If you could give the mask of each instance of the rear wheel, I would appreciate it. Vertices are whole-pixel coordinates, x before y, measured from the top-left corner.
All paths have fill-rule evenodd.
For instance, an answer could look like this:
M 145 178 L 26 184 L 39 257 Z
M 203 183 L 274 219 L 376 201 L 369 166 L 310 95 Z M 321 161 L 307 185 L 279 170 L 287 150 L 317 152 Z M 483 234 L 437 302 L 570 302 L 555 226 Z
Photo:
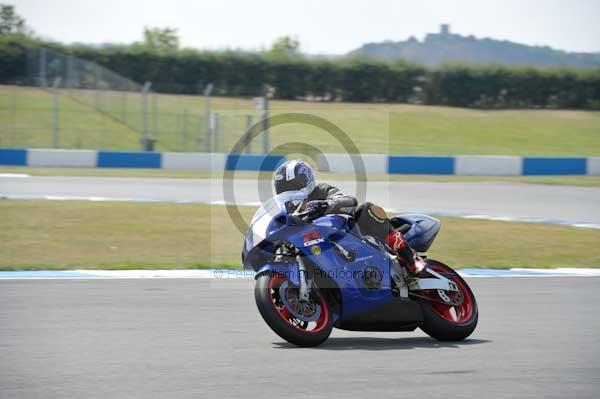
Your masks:
M 330 311 L 327 301 L 320 295 L 313 295 L 314 298 L 307 302 L 299 301 L 299 288 L 290 283 L 285 277 L 277 273 L 272 274 L 264 274 L 258 277 L 255 286 L 255 298 L 258 309 L 262 317 L 272 330 L 282 338 L 291 343 L 300 346 L 317 346 L 327 339 L 331 332 L 333 325 Z
M 419 293 L 423 298 L 417 298 L 421 305 L 424 317 L 424 322 L 421 329 L 433 338 L 444 341 L 457 341 L 465 339 L 475 330 L 478 320 L 478 308 L 474 295 L 466 282 L 450 267 L 434 260 L 428 260 L 428 266 L 433 270 L 441 274 L 458 285 L 459 292 L 451 292 L 439 290 L 426 290 Z

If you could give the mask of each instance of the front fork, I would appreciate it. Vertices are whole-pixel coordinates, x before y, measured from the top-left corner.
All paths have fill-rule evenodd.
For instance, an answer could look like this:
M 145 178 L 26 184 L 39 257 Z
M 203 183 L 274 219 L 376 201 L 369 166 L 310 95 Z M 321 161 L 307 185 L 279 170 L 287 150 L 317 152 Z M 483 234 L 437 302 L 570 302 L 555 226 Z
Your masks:
M 297 259 L 299 272 L 300 287 L 299 288 L 299 297 L 300 301 L 304 302 L 308 302 L 310 299 L 310 288 L 313 282 L 307 277 L 306 267 L 302 258 L 299 254 L 296 258 Z

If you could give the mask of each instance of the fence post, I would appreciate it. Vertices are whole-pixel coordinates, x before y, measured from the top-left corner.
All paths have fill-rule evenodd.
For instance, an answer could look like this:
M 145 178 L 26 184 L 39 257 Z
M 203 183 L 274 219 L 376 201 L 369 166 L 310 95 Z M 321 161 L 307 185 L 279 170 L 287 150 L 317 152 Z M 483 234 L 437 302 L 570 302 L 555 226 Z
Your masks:
M 158 134 L 157 128 L 158 110 L 158 98 L 156 93 L 152 93 L 151 98 L 152 103 L 151 108 L 151 112 L 152 116 L 151 118 L 152 122 L 151 131 L 152 132 L 152 136 L 156 141 Z
M 58 105 L 59 107 L 59 88 L 61 81 L 61 77 L 56 77 L 53 83 L 52 90 L 52 120 L 53 142 L 53 148 L 57 149 L 60 145 L 59 134 Z
M 44 48 L 40 48 L 39 51 L 40 52 L 39 57 L 39 85 L 45 87 L 47 87 L 47 71 L 46 66 L 47 62 L 46 49 Z
M 252 141 L 250 137 L 250 131 L 249 131 L 252 125 L 253 120 L 253 116 L 251 115 L 246 115 L 245 140 L 245 144 L 246 152 L 248 153 L 252 153 L 251 147 L 252 143 Z
M 142 130 L 141 147 L 142 151 L 147 151 L 150 147 L 149 139 L 148 134 L 148 93 L 151 86 L 151 82 L 146 81 L 142 89 L 141 95 L 142 115 Z
M 269 144 L 269 98 L 271 98 L 273 94 L 274 89 L 265 83 L 264 87 L 263 102 L 263 112 L 262 116 L 263 120 L 263 142 L 262 140 L 263 148 L 263 154 L 268 154 L 270 145 Z
M 211 128 L 212 132 L 212 139 L 213 143 L 211 152 L 212 151 L 219 152 L 220 142 L 220 117 L 219 113 L 212 113 L 213 119 Z
M 211 140 L 211 130 L 212 120 L 211 122 L 210 98 L 213 88 L 213 84 L 209 83 L 206 87 L 204 91 L 205 105 L 205 149 L 206 153 L 211 152 L 212 145 Z M 199 148 L 200 140 L 199 135 L 197 141 Z

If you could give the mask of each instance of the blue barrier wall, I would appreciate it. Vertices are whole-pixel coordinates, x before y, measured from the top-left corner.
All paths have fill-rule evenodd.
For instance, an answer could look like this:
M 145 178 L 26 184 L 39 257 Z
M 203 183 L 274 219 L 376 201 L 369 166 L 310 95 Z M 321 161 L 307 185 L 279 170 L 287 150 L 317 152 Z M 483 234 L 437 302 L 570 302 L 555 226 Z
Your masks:
M 523 157 L 523 175 L 583 175 L 587 174 L 587 162 L 586 158 L 554 158 L 532 157 Z
M 99 151 L 67 150 L 59 150 L 0 148 L 0 165 L 21 166 L 82 166 L 106 168 L 168 168 L 223 171 L 245 170 L 250 171 L 273 171 L 286 159 L 286 155 L 179 153 Z M 479 175 L 600 175 L 600 157 L 548 157 L 484 156 L 412 156 L 368 154 L 363 156 L 367 166 L 367 173 L 412 174 L 427 174 L 450 175 L 458 174 Z M 340 173 L 354 173 L 353 165 L 340 154 L 324 154 L 342 164 L 346 161 L 345 168 L 329 168 L 333 171 Z
M 421 156 L 388 156 L 388 173 L 393 174 L 440 174 L 449 175 L 454 174 L 455 168 L 455 161 L 454 157 L 443 157 Z
M 230 171 L 235 170 L 267 171 L 274 171 L 279 165 L 285 161 L 285 156 L 281 155 L 264 155 L 244 154 L 240 155 L 234 154 L 227 155 L 226 170 Z
M 161 168 L 162 160 L 161 153 L 151 152 L 118 152 L 98 151 L 97 167 L 112 168 Z
M 5 148 L 7 149 L 0 148 L 0 165 L 27 166 L 27 149 L 19 149 Z

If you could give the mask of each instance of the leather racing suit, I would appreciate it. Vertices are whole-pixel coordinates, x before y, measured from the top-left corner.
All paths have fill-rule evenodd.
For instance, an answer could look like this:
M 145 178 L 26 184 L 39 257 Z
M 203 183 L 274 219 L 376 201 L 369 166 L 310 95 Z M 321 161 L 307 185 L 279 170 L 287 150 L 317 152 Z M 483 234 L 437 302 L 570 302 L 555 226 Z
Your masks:
M 396 252 L 399 258 L 410 272 L 415 272 L 415 260 L 416 254 L 410 247 L 401 233 L 395 230 L 388 219 L 384 209 L 369 202 L 365 202 L 358 204 L 357 198 L 343 194 L 338 188 L 326 183 L 318 183 L 307 198 L 308 204 L 312 201 L 325 201 L 326 205 L 316 216 L 331 214 L 345 214 L 353 217 L 358 225 L 361 233 L 364 235 L 370 235 L 385 243 Z

